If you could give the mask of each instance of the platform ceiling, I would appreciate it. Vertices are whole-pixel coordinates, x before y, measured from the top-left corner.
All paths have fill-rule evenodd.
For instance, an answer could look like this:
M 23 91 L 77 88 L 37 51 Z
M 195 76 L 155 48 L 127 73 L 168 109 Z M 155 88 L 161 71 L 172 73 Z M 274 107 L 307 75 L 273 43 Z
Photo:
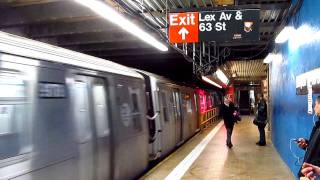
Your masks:
M 162 75 L 166 76 L 172 79 L 186 82 L 190 82 L 194 80 L 192 63 L 188 62 L 179 52 L 172 48 L 167 52 L 161 52 L 124 31 L 120 28 L 103 19 L 87 8 L 82 6 L 71 0 L 0 0 L 0 31 L 8 32 L 80 52 L 114 61 L 121 64 L 145 70 Z M 236 6 L 247 8 L 260 8 L 260 41 L 253 43 L 223 43 L 219 44 L 219 48 L 229 47 L 231 53 L 222 63 L 228 68 L 232 80 L 243 82 L 258 81 L 262 78 L 266 78 L 266 67 L 262 63 L 261 59 L 265 57 L 273 45 L 276 31 L 282 28 L 281 22 L 288 12 L 290 5 L 290 0 L 235 0 Z M 217 0 L 168 0 L 166 5 L 164 0 L 149 0 L 149 4 L 145 4 L 148 13 L 136 9 L 126 0 L 107 0 L 106 3 L 112 6 L 136 23 L 160 39 L 159 32 L 164 31 L 166 20 L 165 11 L 166 7 L 170 11 L 187 8 L 206 8 L 215 7 L 222 3 L 232 3 L 232 0 L 224 2 Z M 159 25 L 152 24 L 146 17 L 152 15 L 156 17 Z M 253 71 L 243 75 L 247 78 L 232 77 L 232 74 L 240 74 L 244 71 Z M 255 67 L 259 67 L 260 71 L 254 71 Z M 245 58 L 247 62 L 243 62 Z

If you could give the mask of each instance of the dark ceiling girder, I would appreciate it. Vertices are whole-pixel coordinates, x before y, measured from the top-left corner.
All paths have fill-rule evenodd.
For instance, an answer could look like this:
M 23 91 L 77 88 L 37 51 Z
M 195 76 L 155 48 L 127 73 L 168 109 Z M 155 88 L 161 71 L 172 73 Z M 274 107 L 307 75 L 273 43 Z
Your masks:
M 87 53 L 96 56 L 100 57 L 101 56 L 107 57 L 108 56 L 130 56 L 143 55 L 147 56 L 152 55 L 157 56 L 162 54 L 166 54 L 170 55 L 174 54 L 178 54 L 179 53 L 171 49 L 169 51 L 165 52 L 160 51 L 152 47 L 148 47 L 150 48 L 143 48 L 131 50 L 114 50 L 108 51 L 90 52 L 85 52 Z
M 113 55 L 100 56 L 98 57 L 105 59 L 110 59 L 118 61 L 133 61 L 140 62 L 140 63 L 147 60 L 148 61 L 164 60 L 162 61 L 171 60 L 179 61 L 180 60 L 181 62 L 185 61 L 187 63 L 183 57 L 182 55 L 178 54 L 171 54 L 173 55 L 167 54 L 158 54 L 160 55 L 150 57 L 150 56 L 141 55 L 137 55 L 133 57 L 127 56 L 111 56 Z
M 65 0 L 61 1 L 42 4 L 35 4 L 31 6 L 22 6 L 8 9 L 4 8 L 1 13 L 0 20 L 0 27 L 12 26 L 17 25 L 24 25 L 37 23 L 41 23 L 51 21 L 64 20 L 69 19 L 69 20 L 80 17 L 85 18 L 93 17 L 98 16 L 94 12 L 89 9 L 82 6 L 73 1 Z
M 138 62 L 134 59 L 129 60 L 125 59 L 127 60 L 114 60 L 114 62 L 117 62 L 122 64 L 133 65 L 141 65 L 150 66 L 154 66 L 158 68 L 168 69 L 174 67 L 185 67 L 192 66 L 192 63 L 188 64 L 182 61 L 186 61 L 184 59 L 180 59 L 176 61 L 172 60 L 164 59 L 152 60 L 145 62 L 142 64 L 136 63 Z
M 72 35 L 60 36 L 52 38 L 42 38 L 38 39 L 38 40 L 46 42 L 53 42 L 53 43 L 58 45 L 59 46 L 68 46 L 73 45 L 90 44 L 103 43 L 114 42 L 133 41 L 137 43 L 141 43 L 141 41 L 140 41 L 132 35 L 127 33 L 107 33 L 103 32 L 101 33 L 93 33 L 76 35 Z
M 60 22 L 48 24 L 33 25 L 29 27 L 27 27 L 29 36 L 36 38 L 51 37 L 56 36 L 67 35 L 78 34 L 91 33 L 96 32 L 94 33 L 105 32 L 113 33 L 116 32 L 126 32 L 119 27 L 114 25 L 106 20 L 102 19 L 89 19 L 91 20 L 86 20 L 74 22 L 67 23 L 63 22 Z
M 112 42 L 100 43 L 90 44 L 74 45 L 64 46 L 64 48 L 71 49 L 82 52 L 108 51 L 117 50 L 131 50 L 136 49 L 147 48 L 151 47 L 149 44 L 141 42 L 142 43 L 138 43 L 135 41 L 123 41 L 119 42 Z

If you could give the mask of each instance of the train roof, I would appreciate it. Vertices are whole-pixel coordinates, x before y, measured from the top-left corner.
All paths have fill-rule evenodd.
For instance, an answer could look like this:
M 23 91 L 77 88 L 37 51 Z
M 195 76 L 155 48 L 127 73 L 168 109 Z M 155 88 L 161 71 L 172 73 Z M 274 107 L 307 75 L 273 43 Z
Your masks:
M 173 81 L 167 78 L 160 75 L 155 74 L 150 72 L 138 69 L 132 69 L 135 70 L 137 72 L 138 72 L 147 76 L 153 77 L 160 80 L 169 82 L 173 83 Z
M 118 74 L 139 78 L 143 79 L 143 76 L 131 69 L 125 66 L 103 59 L 84 54 L 66 49 L 44 43 L 25 38 L 0 31 L 0 52 L 3 52 L 36 59 L 41 60 L 71 65 L 89 69 Z
M 155 74 L 150 72 L 144 71 L 145 70 L 133 69 L 136 71 L 147 76 L 152 77 L 163 82 L 168 83 L 172 85 L 181 87 L 193 89 L 194 88 L 186 84 L 176 82 L 160 75 Z

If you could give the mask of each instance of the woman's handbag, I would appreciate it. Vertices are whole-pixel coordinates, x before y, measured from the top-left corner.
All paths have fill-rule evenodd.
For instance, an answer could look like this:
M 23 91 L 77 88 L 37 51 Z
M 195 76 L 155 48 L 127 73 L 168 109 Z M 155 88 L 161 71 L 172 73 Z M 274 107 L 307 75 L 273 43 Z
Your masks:
M 253 123 L 254 125 L 258 126 L 258 123 L 257 118 L 254 118 Z
M 255 117 L 253 121 L 253 124 L 257 126 L 264 125 L 266 125 L 266 121 L 259 121 L 257 117 Z

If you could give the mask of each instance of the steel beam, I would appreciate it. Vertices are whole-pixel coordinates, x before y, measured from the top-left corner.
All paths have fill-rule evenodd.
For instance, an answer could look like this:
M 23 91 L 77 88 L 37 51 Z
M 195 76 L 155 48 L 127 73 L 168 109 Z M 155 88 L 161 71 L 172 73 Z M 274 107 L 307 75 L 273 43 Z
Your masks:
M 58 36 L 59 37 L 43 38 L 42 38 L 36 40 L 47 42 L 56 42 L 55 44 L 59 46 L 68 46 L 86 44 L 108 43 L 113 42 L 134 41 L 138 43 L 142 42 L 133 36 L 133 35 L 125 33 L 106 33 L 102 32 L 104 33 L 93 33 L 76 35 Z
M 165 54 L 170 55 L 174 54 L 178 54 L 177 52 L 172 50 L 165 52 L 160 51 L 155 48 L 151 47 L 148 48 L 133 49 L 121 50 L 101 51 L 91 52 L 85 52 L 87 53 L 96 56 L 100 57 L 117 56 L 135 56 L 144 55 L 148 55 L 149 57 L 154 57 L 149 55 L 156 55 L 154 56 Z
M 123 41 L 121 42 L 115 42 L 99 43 L 91 44 L 85 45 L 87 44 L 79 45 L 75 45 L 63 46 L 63 47 L 74 50 L 84 52 L 92 52 L 103 51 L 122 50 L 130 49 L 132 50 L 134 49 L 147 48 L 151 46 L 146 43 L 138 43 L 135 41 Z
M 179 59 L 184 61 L 185 62 L 186 62 L 184 58 L 181 54 L 160 54 L 156 56 L 141 55 L 129 56 L 111 56 L 113 55 L 98 56 L 96 57 L 100 57 L 106 59 L 115 59 L 121 61 L 127 61 L 125 60 L 132 61 L 150 61 L 167 60 L 175 60 L 179 61 Z

